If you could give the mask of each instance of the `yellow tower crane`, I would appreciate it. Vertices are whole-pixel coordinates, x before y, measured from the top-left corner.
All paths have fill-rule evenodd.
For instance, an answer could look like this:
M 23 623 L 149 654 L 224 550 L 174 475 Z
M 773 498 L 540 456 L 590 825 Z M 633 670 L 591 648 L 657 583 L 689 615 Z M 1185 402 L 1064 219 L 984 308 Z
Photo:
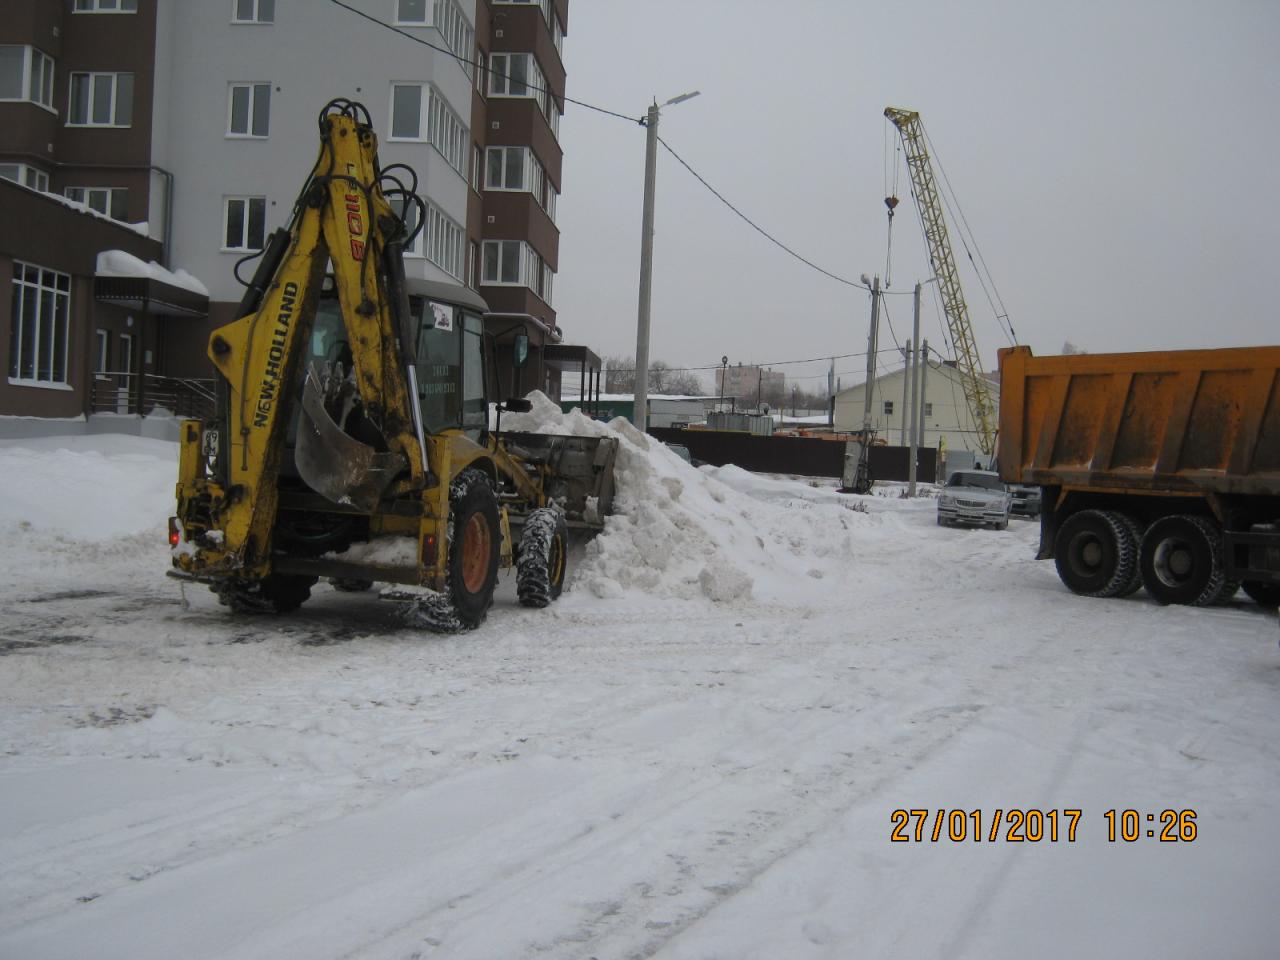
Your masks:
M 933 268 L 938 281 L 964 394 L 976 429 L 978 442 L 983 454 L 989 457 L 993 454 L 996 425 L 994 407 L 988 382 L 982 374 L 979 354 L 943 214 L 943 209 L 926 146 L 924 131 L 917 111 L 888 107 L 883 114 L 899 130 Z

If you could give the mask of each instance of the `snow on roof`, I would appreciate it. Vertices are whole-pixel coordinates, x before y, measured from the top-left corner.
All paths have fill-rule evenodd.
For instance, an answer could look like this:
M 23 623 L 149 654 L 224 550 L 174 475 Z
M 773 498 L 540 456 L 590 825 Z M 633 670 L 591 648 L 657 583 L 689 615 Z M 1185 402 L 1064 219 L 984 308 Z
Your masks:
M 177 288 L 184 289 L 201 296 L 208 297 L 209 293 L 207 287 L 191 274 L 182 269 L 172 272 L 152 261 L 144 263 L 141 259 L 121 250 L 105 250 L 97 255 L 96 275 L 106 277 L 151 278 Z
M 131 223 L 117 220 L 90 207 L 86 203 L 73 200 L 57 193 L 35 190 L 23 184 L 18 185 L 37 193 L 41 196 L 52 200 L 70 208 L 131 231 L 143 237 L 149 236 L 150 227 L 148 222 Z

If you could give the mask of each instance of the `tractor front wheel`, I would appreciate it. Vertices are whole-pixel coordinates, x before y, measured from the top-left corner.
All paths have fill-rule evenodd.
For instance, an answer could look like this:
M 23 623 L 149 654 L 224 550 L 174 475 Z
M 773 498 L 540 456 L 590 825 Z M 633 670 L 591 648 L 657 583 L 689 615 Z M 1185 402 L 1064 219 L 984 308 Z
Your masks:
M 517 593 L 520 604 L 530 607 L 546 607 L 562 593 L 567 564 L 568 529 L 563 513 L 552 506 L 533 510 L 526 519 L 520 540 L 517 564 Z

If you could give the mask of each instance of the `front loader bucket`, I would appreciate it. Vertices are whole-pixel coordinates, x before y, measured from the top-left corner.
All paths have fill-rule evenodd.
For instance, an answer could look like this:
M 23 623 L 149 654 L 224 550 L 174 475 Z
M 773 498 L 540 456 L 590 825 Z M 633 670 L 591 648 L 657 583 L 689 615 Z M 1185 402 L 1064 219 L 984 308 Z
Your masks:
M 614 468 L 618 443 L 615 438 L 516 432 L 503 431 L 502 438 L 509 452 L 528 463 L 545 465 L 549 473 L 546 488 L 549 498 L 560 504 L 569 520 L 597 529 L 603 525 L 603 518 L 611 513 L 614 494 Z
M 324 389 L 315 368 L 308 368 L 305 380 L 295 453 L 295 462 L 300 476 L 311 488 L 335 503 L 353 506 L 364 512 L 373 512 L 382 494 L 406 465 L 402 456 L 393 452 L 380 452 L 347 434 L 334 420 L 327 409 Z

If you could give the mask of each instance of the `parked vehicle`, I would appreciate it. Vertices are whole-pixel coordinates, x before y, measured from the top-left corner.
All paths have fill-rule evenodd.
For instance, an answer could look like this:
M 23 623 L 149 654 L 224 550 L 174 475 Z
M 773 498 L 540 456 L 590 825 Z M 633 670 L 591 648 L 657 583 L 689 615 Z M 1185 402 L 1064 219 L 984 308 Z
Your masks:
M 1042 491 L 1040 559 L 1054 558 L 1062 583 L 1078 594 L 1101 597 L 1125 596 L 1142 587 L 1160 603 L 1205 605 L 1233 595 L 1240 584 L 1257 602 L 1274 607 L 1280 600 L 1280 347 L 1035 357 L 1027 346 L 1000 350 L 1001 392 L 998 458 L 1002 478 L 1009 483 L 1038 485 Z
M 1012 497 L 999 475 L 991 471 L 964 470 L 953 472 L 942 490 L 937 507 L 937 522 L 941 527 L 956 524 L 987 526 L 1003 530 L 1008 526 Z
M 1038 517 L 1041 512 L 1041 493 L 1039 487 L 1020 484 L 1010 485 L 1010 491 L 1012 498 L 1011 513 L 1028 517 Z

